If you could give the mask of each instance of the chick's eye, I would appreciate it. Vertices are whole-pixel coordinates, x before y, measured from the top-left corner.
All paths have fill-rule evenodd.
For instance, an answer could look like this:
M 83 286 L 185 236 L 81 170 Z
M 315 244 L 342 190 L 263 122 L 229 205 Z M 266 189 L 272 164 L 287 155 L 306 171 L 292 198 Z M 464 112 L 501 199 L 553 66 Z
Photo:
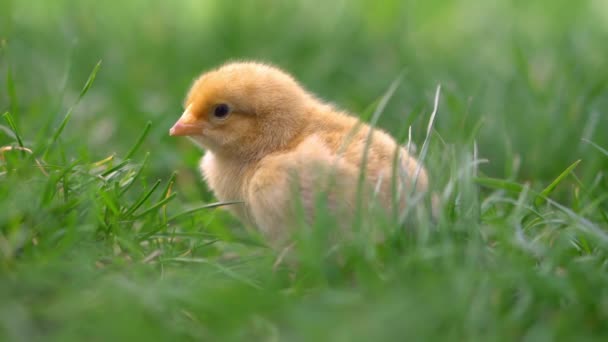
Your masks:
M 213 115 L 217 118 L 218 118 L 222 119 L 227 117 L 230 111 L 230 109 L 228 105 L 226 104 L 218 104 L 214 109 Z

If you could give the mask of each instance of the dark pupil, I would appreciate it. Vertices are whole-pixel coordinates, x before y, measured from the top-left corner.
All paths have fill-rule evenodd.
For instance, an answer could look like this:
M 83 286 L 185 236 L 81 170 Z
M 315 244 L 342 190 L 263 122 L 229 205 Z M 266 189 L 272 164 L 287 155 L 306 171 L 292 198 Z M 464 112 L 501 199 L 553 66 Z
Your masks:
M 214 111 L 214 115 L 217 117 L 221 118 L 226 116 L 227 115 L 229 111 L 229 107 L 225 104 L 220 104 L 218 105 L 217 105 Z

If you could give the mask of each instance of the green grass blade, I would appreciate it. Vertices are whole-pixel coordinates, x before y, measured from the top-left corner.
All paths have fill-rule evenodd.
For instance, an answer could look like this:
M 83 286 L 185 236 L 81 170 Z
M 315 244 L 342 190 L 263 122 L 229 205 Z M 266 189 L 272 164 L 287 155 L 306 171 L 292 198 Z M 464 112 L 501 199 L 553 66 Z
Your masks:
M 157 180 L 153 186 L 137 201 L 125 212 L 123 216 L 127 217 L 129 216 L 142 205 L 144 204 L 156 189 L 157 189 L 161 182 L 161 180 Z
M 143 142 L 145 138 L 148 134 L 150 130 L 152 125 L 151 121 L 148 121 L 142 133 L 139 137 L 136 142 L 126 155 L 124 159 L 130 159 L 134 154 Z
M 520 193 L 524 189 L 523 185 L 517 183 L 495 178 L 485 177 L 475 177 L 474 180 L 477 184 L 492 189 L 503 190 L 514 193 Z
M 47 181 L 47 183 L 42 193 L 40 200 L 43 205 L 48 204 L 54 197 L 57 191 L 58 187 L 58 182 L 62 179 L 77 166 L 80 162 L 78 159 L 71 163 L 71 164 L 61 171 L 61 173 L 57 175 L 52 175 Z
M 4 118 L 13 132 L 15 136 L 20 147 L 23 148 L 24 146 L 23 141 L 17 129 L 14 121 L 10 113 L 6 111 L 3 115 Z
M 110 209 L 114 215 L 118 215 L 120 214 L 120 210 L 115 200 L 109 195 L 107 191 L 99 191 L 99 196 L 103 201 L 103 202 L 106 206 L 106 208 Z
M 361 163 L 357 187 L 357 198 L 356 209 L 357 216 L 354 221 L 358 224 L 361 221 L 360 216 L 362 211 L 364 187 L 367 167 L 367 161 L 369 157 L 369 151 L 372 140 L 372 135 L 374 132 L 373 128 L 376 126 L 378 121 L 402 80 L 402 74 L 392 82 L 387 90 L 383 95 L 380 100 L 373 113 L 369 123 L 370 129 L 366 137 Z
M 240 204 L 244 202 L 240 201 L 227 201 L 225 202 L 218 202 L 205 205 L 184 211 L 169 218 L 168 221 L 174 221 L 190 215 L 196 212 L 203 210 L 208 209 L 234 204 Z
M 17 114 L 18 110 L 18 103 L 16 91 L 15 84 L 12 74 L 12 70 L 9 65 L 7 69 L 6 81 L 7 91 L 9 99 L 10 105 L 10 111 L 15 114 Z
M 103 177 L 105 177 L 118 170 L 122 168 L 130 162 L 128 160 L 124 160 L 115 166 L 105 171 L 100 175 Z
M 534 203 L 537 207 L 541 205 L 545 202 L 547 197 L 552 193 L 559 183 L 563 181 L 576 167 L 581 161 L 580 158 L 568 167 L 552 182 L 544 189 L 540 193 L 536 198 Z
M 130 182 L 123 187 L 120 192 L 120 195 L 122 195 L 131 188 L 136 181 L 140 176 L 145 168 L 147 164 L 149 159 L 150 153 L 146 153 L 146 154 L 143 161 L 141 165 L 137 170 L 135 174 L 132 178 Z
M 608 248 L 608 233 L 598 225 L 586 218 L 580 215 L 569 208 L 547 197 L 547 202 L 560 210 L 566 214 L 572 219 L 580 224 L 579 229 L 594 236 L 596 242 L 602 244 L 604 248 Z
M 172 200 L 176 197 L 177 193 L 174 193 L 166 197 L 160 201 L 150 207 L 146 209 L 142 212 L 134 215 L 135 218 L 140 218 L 146 215 L 156 209 L 162 206 L 163 206 Z
M 177 174 L 178 173 L 174 171 L 167 182 L 167 184 L 163 190 L 163 191 L 160 198 L 162 198 L 167 197 L 169 193 L 171 190 L 173 184 L 174 184 Z
M 437 112 L 439 107 L 439 103 L 441 92 L 441 85 L 439 84 L 436 89 L 434 99 L 433 111 L 432 111 L 427 127 L 426 135 L 421 148 L 419 156 L 419 163 L 414 175 L 414 179 L 412 187 L 412 191 L 415 191 L 420 173 L 428 151 L 431 134 L 433 129 Z
M 593 142 L 587 139 L 582 139 L 582 141 L 589 143 L 591 145 L 606 156 L 608 157 L 608 150 L 605 149 Z
M 49 152 L 51 147 L 53 146 L 63 131 L 69 120 L 71 116 L 73 109 L 73 107 L 68 110 L 68 111 L 62 120 L 59 126 L 55 131 L 52 136 L 50 143 L 49 143 L 45 152 L 43 156 L 43 159 L 45 159 Z
M 174 184 L 177 174 L 178 173 L 174 171 L 167 182 L 167 183 L 160 196 L 159 199 L 167 198 L 169 196 Z M 163 211 L 163 215 L 162 216 L 163 222 L 167 222 L 167 213 L 166 206 Z
M 65 128 L 70 119 L 75 106 L 79 103 L 82 98 L 88 91 L 92 85 L 95 79 L 101 65 L 101 59 L 95 66 L 89 76 L 79 95 L 78 99 L 76 101 L 68 111 L 62 120 L 59 126 L 55 131 L 52 136 L 51 140 L 48 145 L 43 155 L 43 159 L 47 158 L 48 153 L 59 137 Z
M 16 137 L 14 133 L 9 127 L 2 125 L 0 125 L 0 131 L 4 132 L 4 134 L 10 138 L 15 139 L 16 141 Z
M 87 93 L 96 78 L 98 72 L 101 66 L 102 60 L 99 60 L 98 62 L 93 69 L 88 78 L 79 95 L 77 102 Z

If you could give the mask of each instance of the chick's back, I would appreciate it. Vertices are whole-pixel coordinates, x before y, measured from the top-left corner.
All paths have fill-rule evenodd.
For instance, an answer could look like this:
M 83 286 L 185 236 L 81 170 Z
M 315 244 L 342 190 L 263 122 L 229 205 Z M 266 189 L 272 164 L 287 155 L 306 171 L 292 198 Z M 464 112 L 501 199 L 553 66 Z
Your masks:
M 388 134 L 378 129 L 374 129 L 354 117 L 323 104 L 309 112 L 309 123 L 302 131 L 296 143 L 289 149 L 270 154 L 261 159 L 256 170 L 251 177 L 246 195 L 250 220 L 256 223 L 271 241 L 282 243 L 285 239 L 289 229 L 294 226 L 294 220 L 298 213 L 303 214 L 309 222 L 315 219 L 315 202 L 320 194 L 325 197 L 327 208 L 335 215 L 341 218 L 344 225 L 349 225 L 354 213 L 357 196 L 363 196 L 366 204 L 372 199 L 385 208 L 389 209 L 396 205 L 402 210 L 405 206 L 406 199 L 415 179 L 417 192 L 426 191 L 428 182 L 426 172 L 416 160 Z M 358 188 L 361 172 L 364 172 L 364 181 L 362 189 Z M 397 188 L 398 198 L 393 199 L 393 187 Z

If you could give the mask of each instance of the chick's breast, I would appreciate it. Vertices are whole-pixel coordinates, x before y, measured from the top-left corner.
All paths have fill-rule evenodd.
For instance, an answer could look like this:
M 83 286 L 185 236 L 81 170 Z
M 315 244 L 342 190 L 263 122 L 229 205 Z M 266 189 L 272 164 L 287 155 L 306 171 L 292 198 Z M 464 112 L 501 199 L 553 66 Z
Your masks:
M 298 215 L 302 214 L 308 223 L 314 221 L 316 195 L 327 194 L 330 210 L 334 209 L 338 200 L 343 208 L 352 207 L 353 191 L 356 180 L 357 170 L 332 153 L 317 135 L 311 135 L 300 143 L 296 148 L 288 152 L 274 154 L 268 156 L 261 161 L 259 167 L 250 180 L 246 197 L 250 214 L 254 221 L 271 243 L 281 244 L 287 239 L 291 230 L 297 222 Z

